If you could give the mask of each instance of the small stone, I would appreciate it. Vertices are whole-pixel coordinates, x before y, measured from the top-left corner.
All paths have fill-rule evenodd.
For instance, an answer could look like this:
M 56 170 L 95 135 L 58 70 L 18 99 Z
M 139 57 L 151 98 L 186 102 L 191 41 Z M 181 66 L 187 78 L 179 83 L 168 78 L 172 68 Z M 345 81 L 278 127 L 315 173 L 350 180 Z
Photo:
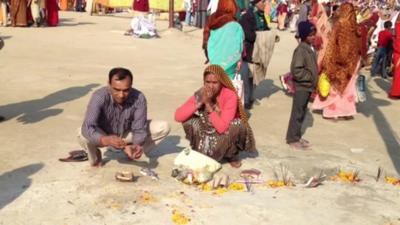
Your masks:
M 352 148 L 349 150 L 353 153 L 361 153 L 365 151 L 363 148 Z

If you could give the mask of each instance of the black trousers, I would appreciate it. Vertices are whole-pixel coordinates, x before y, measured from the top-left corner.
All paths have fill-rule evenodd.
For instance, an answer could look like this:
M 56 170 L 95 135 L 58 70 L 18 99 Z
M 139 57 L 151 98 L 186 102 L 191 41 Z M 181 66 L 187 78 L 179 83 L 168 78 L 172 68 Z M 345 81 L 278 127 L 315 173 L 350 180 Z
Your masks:
M 288 144 L 299 141 L 301 138 L 301 129 L 305 118 L 307 107 L 311 94 L 311 92 L 307 91 L 296 91 L 293 96 L 293 99 L 291 115 L 290 117 L 289 124 L 286 137 L 286 141 Z
M 243 61 L 241 66 L 240 73 L 242 77 L 244 89 L 244 105 L 247 106 L 251 106 L 254 100 L 253 97 L 253 77 L 249 68 L 249 63 L 244 61 Z

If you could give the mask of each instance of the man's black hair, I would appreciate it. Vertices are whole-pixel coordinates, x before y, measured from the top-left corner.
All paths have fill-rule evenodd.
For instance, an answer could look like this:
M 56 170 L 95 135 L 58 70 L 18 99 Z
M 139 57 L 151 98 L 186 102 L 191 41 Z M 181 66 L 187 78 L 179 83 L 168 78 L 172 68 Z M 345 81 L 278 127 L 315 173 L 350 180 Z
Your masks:
M 393 24 L 392 23 L 391 21 L 386 21 L 384 24 L 384 28 L 389 29 L 387 28 L 391 28 Z
M 112 69 L 111 69 L 109 73 L 109 82 L 111 85 L 111 81 L 114 76 L 116 76 L 116 80 L 123 80 L 129 77 L 132 83 L 133 77 L 133 76 L 131 72 L 127 69 L 121 67 L 117 67 Z

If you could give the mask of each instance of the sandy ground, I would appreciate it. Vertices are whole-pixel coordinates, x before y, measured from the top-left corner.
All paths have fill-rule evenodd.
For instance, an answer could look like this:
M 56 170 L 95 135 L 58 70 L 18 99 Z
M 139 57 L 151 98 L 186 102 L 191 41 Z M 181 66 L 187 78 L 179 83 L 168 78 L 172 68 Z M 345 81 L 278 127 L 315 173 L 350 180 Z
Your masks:
M 261 104 L 253 108 L 250 122 L 253 127 L 259 151 L 258 157 L 248 157 L 244 159 L 242 168 L 256 168 L 262 171 L 264 180 L 273 179 L 273 169 L 282 164 L 288 167 L 292 178 L 298 185 L 322 169 L 330 176 L 338 168 L 359 169 L 362 181 L 355 185 L 330 181 L 315 189 L 305 189 L 299 185 L 295 187 L 275 189 L 262 185 L 255 187 L 252 192 L 229 192 L 222 195 L 214 195 L 179 183 L 170 177 L 173 159 L 180 150 L 188 145 L 180 125 L 172 120 L 175 108 L 190 96 L 200 85 L 204 59 L 201 49 L 201 31 L 193 28 L 185 28 L 185 32 L 166 30 L 166 21 L 158 22 L 162 38 L 151 40 L 137 39 L 121 35 L 130 23 L 127 17 L 90 17 L 84 14 L 62 12 L 61 17 L 61 26 L 53 28 L 0 28 L 0 35 L 5 39 L 6 45 L 0 53 L 1 94 L 0 115 L 6 116 L 8 120 L 0 124 L 0 224 L 173 224 L 171 217 L 173 210 L 179 210 L 191 219 L 190 224 L 357 224 L 367 225 L 400 224 L 400 188 L 381 182 L 375 182 L 374 177 L 380 165 L 388 176 L 400 173 L 400 119 L 400 102 L 390 100 L 385 96 L 391 81 L 368 77 L 368 102 L 357 105 L 359 112 L 352 121 L 331 122 L 322 119 L 320 114 L 308 113 L 305 137 L 314 143 L 312 152 L 295 152 L 289 149 L 284 141 L 292 100 L 279 87 L 278 75 L 288 72 L 291 55 L 296 45 L 291 33 L 280 33 L 281 41 L 276 47 L 267 78 L 255 92 Z M 144 157 L 138 162 L 128 162 L 122 154 L 102 151 L 109 161 L 103 169 L 91 169 L 87 163 L 61 163 L 56 159 L 66 156 L 68 151 L 80 148 L 76 142 L 76 130 L 81 124 L 88 100 L 93 91 L 106 83 L 108 71 L 115 66 L 126 66 L 134 72 L 134 86 L 143 91 L 148 99 L 149 117 L 169 121 L 172 127 L 171 135 L 150 154 L 150 159 Z M 139 177 L 136 183 L 119 183 L 114 180 L 114 173 L 119 170 L 128 169 L 139 175 L 140 166 L 150 167 L 159 173 L 160 181 L 154 181 L 147 177 Z M 222 172 L 238 178 L 240 171 L 224 165 Z M 152 198 L 142 198 L 146 190 Z

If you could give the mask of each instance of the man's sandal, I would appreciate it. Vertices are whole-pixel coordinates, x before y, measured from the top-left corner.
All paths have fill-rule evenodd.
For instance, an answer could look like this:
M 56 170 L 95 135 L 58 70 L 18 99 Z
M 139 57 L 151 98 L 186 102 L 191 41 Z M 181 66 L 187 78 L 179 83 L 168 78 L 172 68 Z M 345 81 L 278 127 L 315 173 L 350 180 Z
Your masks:
M 69 157 L 64 158 L 60 158 L 59 161 L 64 162 L 79 162 L 86 161 L 88 160 L 88 156 L 86 152 L 83 150 L 75 150 L 70 152 L 69 153 Z

